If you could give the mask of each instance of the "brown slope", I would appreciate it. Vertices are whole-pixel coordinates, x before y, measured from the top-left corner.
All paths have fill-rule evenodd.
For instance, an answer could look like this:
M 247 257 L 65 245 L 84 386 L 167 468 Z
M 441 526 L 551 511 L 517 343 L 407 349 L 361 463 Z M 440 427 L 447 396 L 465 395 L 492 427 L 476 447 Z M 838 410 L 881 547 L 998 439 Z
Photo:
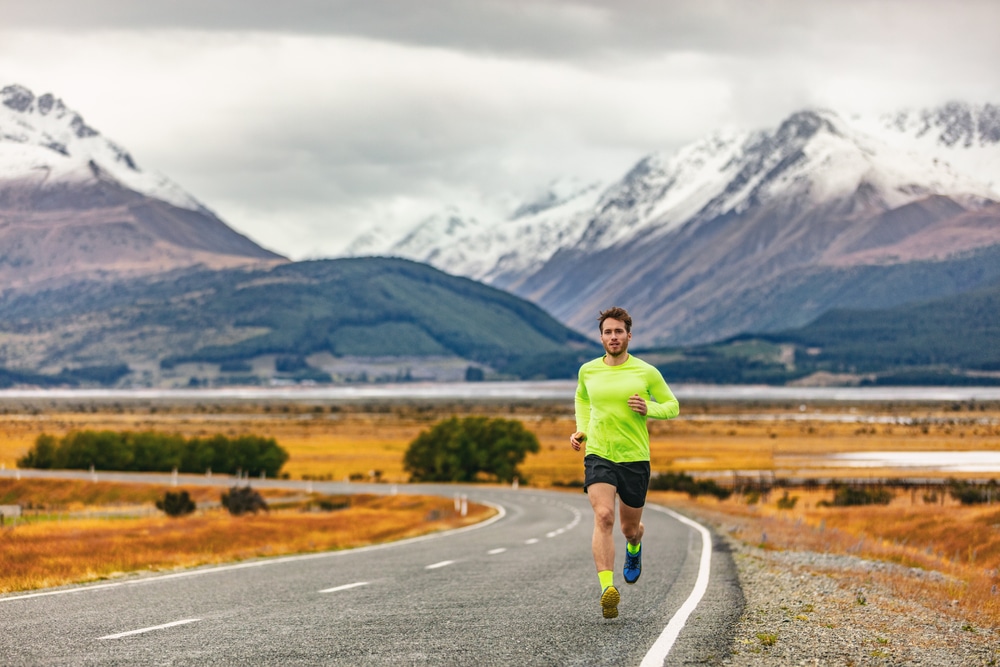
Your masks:
M 888 212 L 872 221 L 867 233 L 851 244 L 833 247 L 820 259 L 820 263 L 839 267 L 876 264 L 891 264 L 927 260 L 937 260 L 994 245 L 1000 244 L 1000 204 L 992 204 L 977 210 L 966 210 L 945 197 L 932 197 Z
M 215 268 L 281 263 L 287 259 L 261 247 L 230 228 L 210 211 L 180 208 L 126 189 L 115 183 L 97 178 L 91 181 L 47 187 L 33 180 L 9 181 L 0 184 L 0 284 L 8 288 L 58 284 L 86 278 L 118 278 L 159 273 L 195 266 Z

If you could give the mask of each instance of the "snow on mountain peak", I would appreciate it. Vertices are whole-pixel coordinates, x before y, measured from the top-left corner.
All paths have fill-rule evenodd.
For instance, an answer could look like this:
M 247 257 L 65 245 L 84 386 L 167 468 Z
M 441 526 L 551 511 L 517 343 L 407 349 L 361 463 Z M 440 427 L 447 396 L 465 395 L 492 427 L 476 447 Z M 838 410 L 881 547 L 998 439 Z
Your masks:
M 672 152 L 655 152 L 638 161 L 620 180 L 606 188 L 580 186 L 571 179 L 556 182 L 520 206 L 506 220 L 497 215 L 484 224 L 459 216 L 460 226 L 446 214 L 422 222 L 392 246 L 394 254 L 429 263 L 447 271 L 504 286 L 540 266 L 562 248 L 588 253 L 621 245 L 635 239 L 650 240 L 685 226 L 747 211 L 758 206 L 778 206 L 786 219 L 822 205 L 870 212 L 895 208 L 932 195 L 942 195 L 971 206 L 1000 197 L 1000 138 L 999 108 L 988 105 L 972 108 L 962 105 L 944 106 L 940 110 L 897 115 L 892 120 L 846 119 L 828 109 L 807 109 L 793 113 L 771 130 L 723 128 Z M 968 128 L 974 126 L 978 143 L 968 147 Z M 970 156 L 981 161 L 970 170 Z M 934 134 L 925 128 L 938 127 Z
M 952 101 L 935 108 L 902 110 L 896 113 L 854 120 L 856 125 L 893 146 L 925 155 L 949 164 L 957 170 L 974 176 L 989 186 L 995 198 L 1000 198 L 1000 106 L 992 104 L 969 104 Z
M 81 115 L 66 106 L 62 100 L 49 93 L 36 97 L 30 89 L 16 84 L 0 88 L 0 180 L 32 178 L 46 184 L 63 181 L 78 182 L 98 178 L 110 178 L 130 189 L 179 207 L 197 211 L 208 211 L 205 207 L 178 186 L 162 175 L 141 171 L 128 151 L 100 135 L 98 131 L 86 124 Z

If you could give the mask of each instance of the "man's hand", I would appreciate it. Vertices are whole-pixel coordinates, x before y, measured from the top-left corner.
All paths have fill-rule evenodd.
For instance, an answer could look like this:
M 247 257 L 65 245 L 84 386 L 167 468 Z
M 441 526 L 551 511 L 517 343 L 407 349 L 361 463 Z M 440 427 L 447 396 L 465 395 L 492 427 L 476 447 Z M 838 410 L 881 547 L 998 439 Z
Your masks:
M 639 414 L 644 416 L 647 414 L 648 408 L 646 401 L 638 393 L 633 395 L 628 398 L 628 404 L 630 409 Z
M 581 447 L 586 440 L 586 434 L 581 431 L 577 431 L 570 436 L 570 443 L 572 447 L 575 451 L 580 451 Z

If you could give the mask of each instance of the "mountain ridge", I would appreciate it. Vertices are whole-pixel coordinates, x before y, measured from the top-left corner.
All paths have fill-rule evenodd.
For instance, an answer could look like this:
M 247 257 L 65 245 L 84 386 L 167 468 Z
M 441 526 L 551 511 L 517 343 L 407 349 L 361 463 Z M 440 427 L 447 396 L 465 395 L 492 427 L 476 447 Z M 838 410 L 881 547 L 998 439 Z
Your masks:
M 198 265 L 217 268 L 288 261 L 281 256 L 263 248 L 225 224 L 211 210 L 164 176 L 141 170 L 130 153 L 87 124 L 82 117 L 49 92 L 37 97 L 27 87 L 13 85 L 0 88 L 0 279 L 7 288 L 31 288 L 83 279 L 111 279 L 160 272 Z
M 993 106 L 950 105 L 942 112 L 849 121 L 830 110 L 805 110 L 791 114 L 771 130 L 717 131 L 672 153 L 656 153 L 642 159 L 620 179 L 567 215 L 547 221 L 559 233 L 543 251 L 537 234 L 515 219 L 481 225 L 476 235 L 427 243 L 428 251 L 412 258 L 460 275 L 468 275 L 532 300 L 577 330 L 587 331 L 593 313 L 613 302 L 628 306 L 663 342 L 698 343 L 724 338 L 767 322 L 779 327 L 801 324 L 795 312 L 773 312 L 762 302 L 759 318 L 726 318 L 721 305 L 739 293 L 753 301 L 752 288 L 811 265 L 830 267 L 832 280 L 837 268 L 857 263 L 887 264 L 966 254 L 1000 243 L 1000 196 L 993 184 L 1000 182 L 1000 109 Z M 479 262 L 465 261 L 461 248 L 479 248 Z M 954 164 L 983 166 L 980 179 Z M 900 303 L 921 297 L 918 284 L 912 293 L 899 293 Z M 966 129 L 950 131 L 944 123 L 949 117 Z

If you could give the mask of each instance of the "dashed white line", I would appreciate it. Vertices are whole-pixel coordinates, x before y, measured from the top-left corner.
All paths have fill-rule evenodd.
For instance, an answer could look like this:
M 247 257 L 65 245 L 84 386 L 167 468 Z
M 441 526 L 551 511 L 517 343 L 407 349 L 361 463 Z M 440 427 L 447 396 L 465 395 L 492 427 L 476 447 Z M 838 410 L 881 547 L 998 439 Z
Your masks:
M 200 621 L 202 619 L 185 619 L 164 624 L 115 634 L 105 636 L 98 639 L 103 640 L 109 640 L 116 639 L 162 629 L 168 628 Z
M 320 590 L 319 593 L 329 593 L 352 589 L 358 587 L 368 585 L 369 582 L 354 582 L 356 583 L 347 584 L 326 589 Z
M 527 540 L 526 539 L 525 544 L 529 545 L 538 543 L 540 540 L 537 538 L 531 538 Z
M 453 560 L 446 560 L 434 564 L 428 565 L 424 568 L 429 570 L 444 567 L 456 562 Z
M 506 551 L 506 548 L 497 548 L 490 550 L 486 553 L 489 555 L 496 555 L 502 553 Z

